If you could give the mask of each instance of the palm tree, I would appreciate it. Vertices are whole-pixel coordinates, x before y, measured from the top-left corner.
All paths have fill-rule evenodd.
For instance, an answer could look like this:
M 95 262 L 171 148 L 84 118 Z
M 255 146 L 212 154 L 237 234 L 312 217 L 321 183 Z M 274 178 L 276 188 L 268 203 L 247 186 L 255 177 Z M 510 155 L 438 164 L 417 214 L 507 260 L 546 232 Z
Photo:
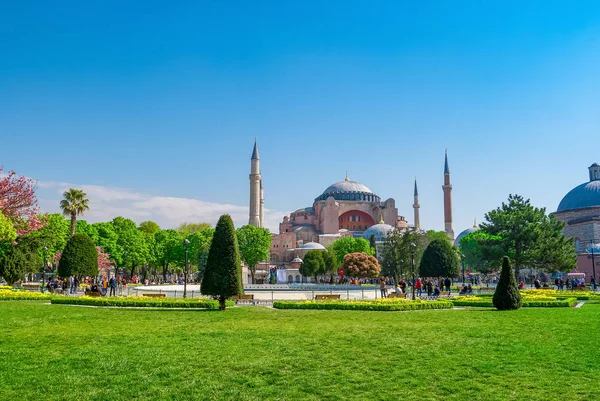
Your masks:
M 89 209 L 88 202 L 90 201 L 86 198 L 86 194 L 82 190 L 72 188 L 62 194 L 64 198 L 60 203 L 63 215 L 71 217 L 71 222 L 70 235 L 73 236 L 75 232 L 76 222 L 77 215 L 83 215 L 85 211 Z

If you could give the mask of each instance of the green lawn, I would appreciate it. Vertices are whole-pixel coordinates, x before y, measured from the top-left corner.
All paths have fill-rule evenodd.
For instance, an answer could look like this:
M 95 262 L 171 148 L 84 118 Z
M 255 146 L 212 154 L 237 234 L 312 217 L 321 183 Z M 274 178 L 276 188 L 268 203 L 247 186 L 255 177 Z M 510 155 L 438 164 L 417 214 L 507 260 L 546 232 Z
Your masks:
M 0 301 L 0 400 L 121 400 L 144 399 L 177 400 L 204 399 L 259 400 L 267 399 L 298 400 L 531 400 L 600 400 L 600 343 L 600 304 L 586 304 L 582 308 L 530 309 L 508 312 L 489 310 L 441 310 L 406 312 L 384 312 L 277 310 L 257 307 L 231 308 L 224 312 L 207 311 L 99 309 L 47 304 L 35 301 Z

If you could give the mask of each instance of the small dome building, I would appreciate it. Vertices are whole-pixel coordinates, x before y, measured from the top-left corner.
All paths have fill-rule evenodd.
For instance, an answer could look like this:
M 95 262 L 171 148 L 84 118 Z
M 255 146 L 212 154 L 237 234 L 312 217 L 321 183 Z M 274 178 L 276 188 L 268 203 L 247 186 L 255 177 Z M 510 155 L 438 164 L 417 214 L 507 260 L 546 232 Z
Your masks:
M 456 238 L 454 242 L 455 247 L 460 247 L 460 240 L 467 235 L 479 230 L 479 227 L 477 226 L 476 219 L 473 226 L 461 232 Z
M 588 168 L 589 174 L 589 181 L 579 185 L 574 188 L 565 195 L 559 204 L 556 212 L 555 217 L 566 224 L 564 231 L 565 235 L 571 238 L 575 238 L 575 245 L 578 256 L 577 267 L 576 271 L 586 273 L 586 282 L 590 280 L 592 276 L 592 268 L 591 247 L 595 248 L 600 241 L 600 164 L 594 163 Z M 600 256 L 594 259 L 596 266 L 596 282 L 598 282 L 598 278 L 600 271 Z

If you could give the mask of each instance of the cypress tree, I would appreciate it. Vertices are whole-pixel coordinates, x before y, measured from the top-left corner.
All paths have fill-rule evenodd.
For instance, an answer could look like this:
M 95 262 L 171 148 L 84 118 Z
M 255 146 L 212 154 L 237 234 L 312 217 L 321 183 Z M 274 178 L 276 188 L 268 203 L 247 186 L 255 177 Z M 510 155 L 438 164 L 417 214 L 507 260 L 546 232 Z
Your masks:
M 225 300 L 229 297 L 244 294 L 242 280 L 242 272 L 240 260 L 240 256 L 237 239 L 232 219 L 229 215 L 222 215 L 217 224 L 209 252 L 206 267 L 201 285 L 201 291 L 203 294 L 216 296 L 219 300 L 221 310 L 225 310 Z
M 68 277 L 73 275 L 78 276 L 88 276 L 93 277 L 98 274 L 98 252 L 92 239 L 88 236 L 84 234 L 74 234 L 68 241 L 62 253 L 58 266 L 58 273 L 60 277 Z
M 375 235 L 373 234 L 371 234 L 369 238 L 370 247 L 372 248 L 375 253 L 376 250 L 376 242 Z
M 509 258 L 505 255 L 503 258 L 502 268 L 500 278 L 493 297 L 493 305 L 499 310 L 511 310 L 518 309 L 522 306 L 522 301 L 515 277 L 511 267 Z

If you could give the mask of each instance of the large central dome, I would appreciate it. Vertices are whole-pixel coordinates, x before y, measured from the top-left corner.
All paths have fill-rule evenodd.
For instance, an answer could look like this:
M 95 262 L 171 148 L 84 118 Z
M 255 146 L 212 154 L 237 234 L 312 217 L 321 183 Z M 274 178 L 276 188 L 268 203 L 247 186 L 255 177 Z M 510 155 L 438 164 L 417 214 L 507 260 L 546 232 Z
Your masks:
M 323 193 L 323 195 L 328 195 L 336 193 L 347 192 L 352 192 L 373 193 L 370 189 L 364 185 L 355 181 L 346 180 L 330 185 Z
M 347 177 L 345 180 L 330 185 L 320 196 L 315 199 L 315 201 L 326 200 L 329 196 L 333 196 L 335 200 L 359 201 L 370 202 L 379 202 L 380 198 L 375 194 L 366 186 L 358 182 L 349 180 Z
M 600 180 L 596 180 L 578 186 L 572 190 L 563 198 L 558 207 L 557 211 L 559 212 L 569 210 L 600 206 Z

